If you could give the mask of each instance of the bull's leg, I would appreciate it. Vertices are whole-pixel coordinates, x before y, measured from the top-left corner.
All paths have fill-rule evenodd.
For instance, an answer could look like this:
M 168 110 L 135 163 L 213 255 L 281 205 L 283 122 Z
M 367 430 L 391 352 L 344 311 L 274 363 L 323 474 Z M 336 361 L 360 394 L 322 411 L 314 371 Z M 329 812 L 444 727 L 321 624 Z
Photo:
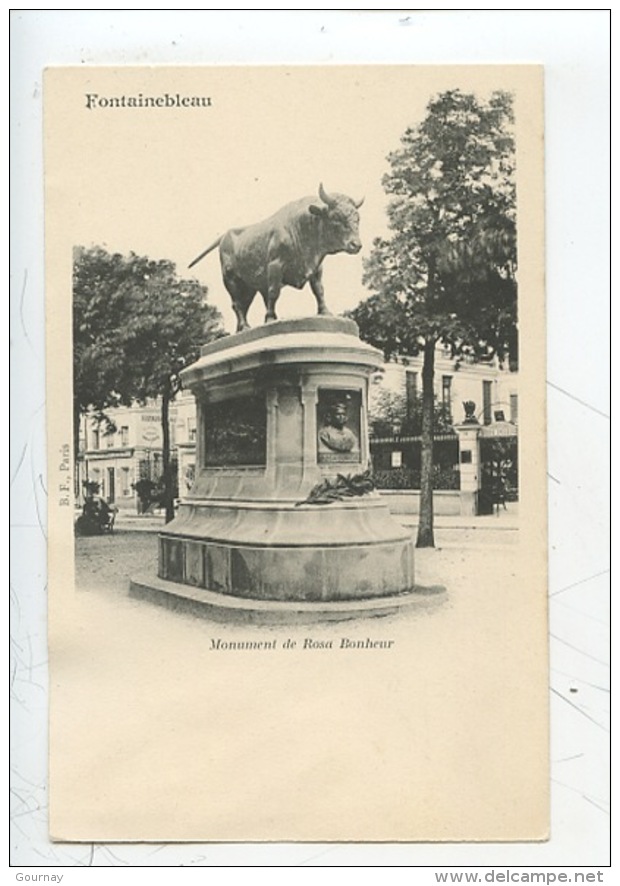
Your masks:
M 320 266 L 314 274 L 309 279 L 312 291 L 316 299 L 318 314 L 321 315 L 330 315 L 331 313 L 327 307 L 324 296 L 324 289 L 322 279 L 322 266 Z
M 233 307 L 237 320 L 237 333 L 249 327 L 247 320 L 247 314 L 256 292 L 232 274 L 226 274 L 224 277 L 224 283 L 231 297 Z
M 282 286 L 282 264 L 278 261 L 272 261 L 268 263 L 267 275 L 268 289 L 267 293 L 265 322 L 267 323 L 278 319 L 274 308 L 279 297 Z

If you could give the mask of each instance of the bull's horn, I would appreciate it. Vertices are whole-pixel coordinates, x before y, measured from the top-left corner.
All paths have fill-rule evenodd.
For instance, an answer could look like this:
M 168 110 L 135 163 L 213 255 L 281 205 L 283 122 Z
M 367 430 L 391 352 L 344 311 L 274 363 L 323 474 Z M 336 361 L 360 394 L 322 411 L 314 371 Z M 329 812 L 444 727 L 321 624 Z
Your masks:
M 359 209 L 362 205 L 364 203 L 365 197 L 363 197 L 358 201 L 353 200 L 354 207 Z
M 326 193 L 323 187 L 322 183 L 320 183 L 319 188 L 319 195 L 321 199 L 326 205 L 330 206 L 334 206 L 336 202 L 337 202 L 335 198 Z

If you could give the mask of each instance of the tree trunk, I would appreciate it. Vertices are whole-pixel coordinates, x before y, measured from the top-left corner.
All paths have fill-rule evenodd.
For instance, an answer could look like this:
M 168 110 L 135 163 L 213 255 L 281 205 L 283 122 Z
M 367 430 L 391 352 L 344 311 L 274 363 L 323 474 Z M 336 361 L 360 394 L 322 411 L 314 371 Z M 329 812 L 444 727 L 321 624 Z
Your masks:
M 161 415 L 162 435 L 162 456 L 165 512 L 165 522 L 167 523 L 174 519 L 173 480 L 171 473 L 170 444 L 169 410 L 171 395 L 168 389 L 162 395 Z
M 434 372 L 435 340 L 429 337 L 425 342 L 422 375 L 422 418 L 420 511 L 416 547 L 434 547 L 433 518 L 433 449 L 434 427 Z

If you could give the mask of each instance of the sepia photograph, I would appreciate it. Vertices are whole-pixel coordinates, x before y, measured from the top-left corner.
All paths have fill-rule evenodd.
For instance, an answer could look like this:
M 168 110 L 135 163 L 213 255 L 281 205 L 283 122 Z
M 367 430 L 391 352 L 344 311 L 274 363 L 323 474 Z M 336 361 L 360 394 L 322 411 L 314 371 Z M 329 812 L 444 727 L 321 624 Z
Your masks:
M 57 496 L 50 495 L 50 595 L 51 665 L 55 680 L 51 712 L 51 834 L 55 840 L 543 840 L 548 836 L 543 247 L 542 238 L 542 71 L 535 67 L 342 67 L 304 68 L 49 68 L 44 83 L 50 382 L 55 405 L 49 450 L 62 452 Z M 113 767 L 102 772 L 94 761 L 123 747 Z
M 38 867 L 181 866 L 408 866 L 415 882 L 601 879 L 605 874 L 543 873 L 540 865 L 599 865 L 608 858 L 608 620 L 606 522 L 605 247 L 605 11 L 15 11 L 11 13 L 12 272 L 11 589 L 11 864 L 21 866 L 17 879 L 58 879 L 20 872 Z

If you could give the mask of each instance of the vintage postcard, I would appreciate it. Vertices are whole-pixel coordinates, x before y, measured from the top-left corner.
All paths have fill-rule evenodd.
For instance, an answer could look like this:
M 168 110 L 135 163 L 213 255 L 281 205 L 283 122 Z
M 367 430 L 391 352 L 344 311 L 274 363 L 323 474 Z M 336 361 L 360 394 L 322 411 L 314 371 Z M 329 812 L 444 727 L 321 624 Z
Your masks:
M 91 842 L 319 841 L 323 842 L 544 841 L 549 835 L 543 142 L 543 71 L 537 66 L 333 66 L 48 68 L 44 82 L 49 508 L 50 828 L 52 840 Z

